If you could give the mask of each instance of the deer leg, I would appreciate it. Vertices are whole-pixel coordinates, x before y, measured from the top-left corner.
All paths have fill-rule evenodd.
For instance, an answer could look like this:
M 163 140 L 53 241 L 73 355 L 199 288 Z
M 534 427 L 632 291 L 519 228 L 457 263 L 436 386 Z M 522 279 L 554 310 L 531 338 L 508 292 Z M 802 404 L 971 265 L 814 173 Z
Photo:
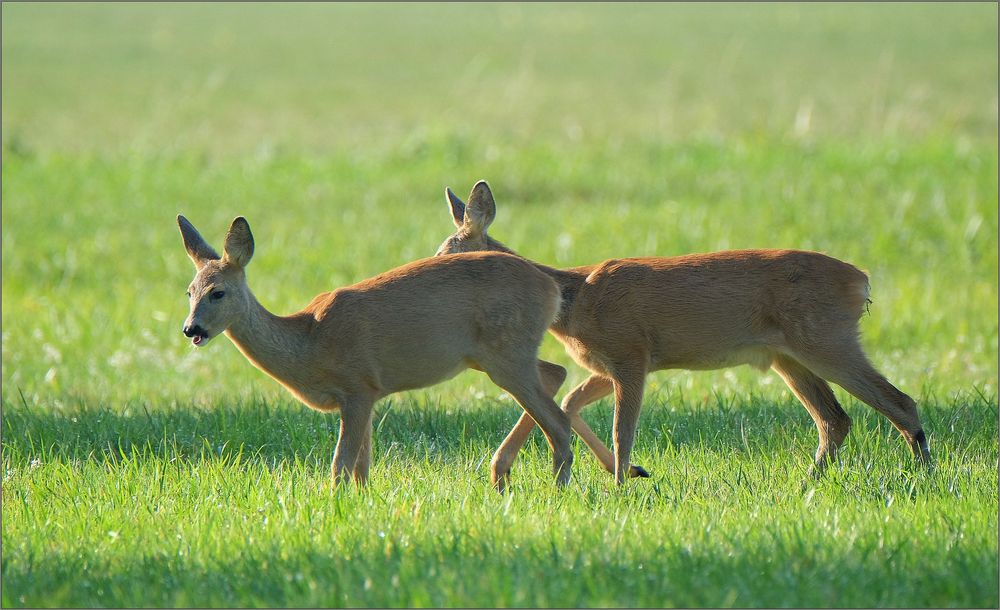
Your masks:
M 618 485 L 623 484 L 629 469 L 631 453 L 634 444 L 638 418 L 640 413 L 644 389 L 645 370 L 627 370 L 616 374 L 613 380 L 615 396 L 615 408 L 613 430 L 613 437 L 615 456 L 615 481 Z
M 613 388 L 612 381 L 608 378 L 594 374 L 586 379 L 565 396 L 561 407 L 570 417 L 572 427 L 608 472 L 614 474 L 615 470 L 613 454 L 589 427 L 579 414 L 583 407 L 609 394 Z
M 562 403 L 562 409 L 570 416 L 572 428 L 580 437 L 609 473 L 615 474 L 615 461 L 612 453 L 592 430 L 579 414 L 582 408 L 609 394 L 613 388 L 612 380 L 601 375 L 593 374 L 567 394 Z M 649 473 L 641 466 L 630 464 L 628 477 L 650 477 Z
M 372 423 L 373 411 L 370 411 L 368 421 L 363 434 L 363 438 L 353 470 L 353 476 L 355 481 L 359 484 L 363 485 L 367 483 L 370 467 L 372 448 L 372 436 L 373 428 Z
M 370 457 L 372 418 L 372 401 L 358 399 L 341 405 L 341 426 L 333 462 L 333 473 L 334 485 L 344 482 L 352 475 L 357 484 L 364 485 L 367 481 Z
M 559 365 L 542 360 L 538 360 L 538 369 L 544 391 L 549 397 L 554 398 L 559 389 L 567 377 L 567 372 L 565 368 Z
M 834 354 L 815 361 L 799 360 L 809 368 L 824 378 L 839 385 L 860 400 L 864 402 L 886 417 L 900 432 L 908 444 L 917 461 L 930 468 L 931 460 L 927 439 L 913 399 L 895 387 L 871 365 L 860 346 L 855 343 Z
M 491 468 L 495 485 L 498 480 L 502 481 L 501 489 L 509 482 L 509 473 L 519 451 L 535 426 L 535 422 L 528 413 L 524 411 L 516 424 L 498 448 L 491 461 Z M 564 381 L 567 373 L 563 367 L 543 360 L 538 360 L 538 370 L 544 393 L 550 397 L 554 396 Z
M 791 358 L 781 355 L 772 362 L 772 367 L 784 381 L 810 414 L 818 431 L 819 443 L 815 456 L 814 464 L 810 469 L 810 475 L 818 477 L 823 473 L 829 463 L 835 460 L 837 453 L 853 425 L 851 419 L 841 407 L 828 383 Z
M 569 482 L 573 457 L 570 445 L 570 430 L 569 417 L 559 409 L 543 388 L 537 368 L 533 360 L 530 366 L 517 367 L 506 364 L 483 367 L 494 383 L 512 395 L 525 411 L 541 428 L 553 452 L 553 466 L 558 485 L 563 486 Z M 505 488 L 509 471 L 509 464 L 497 464 L 496 455 L 491 466 L 493 484 L 502 492 Z
M 491 461 L 491 473 L 493 484 L 502 492 L 510 482 L 510 470 L 520 449 L 526 441 L 535 424 L 535 422 L 526 410 L 521 415 L 517 422 L 496 451 Z

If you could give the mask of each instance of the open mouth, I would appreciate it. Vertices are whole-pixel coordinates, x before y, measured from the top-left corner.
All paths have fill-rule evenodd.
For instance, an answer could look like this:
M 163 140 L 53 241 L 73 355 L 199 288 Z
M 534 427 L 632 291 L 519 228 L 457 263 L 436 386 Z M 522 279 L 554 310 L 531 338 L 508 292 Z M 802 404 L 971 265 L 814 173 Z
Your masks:
M 188 325 L 186 324 L 183 329 L 183 334 L 191 339 L 193 346 L 199 346 L 203 345 L 209 341 L 209 335 L 207 331 L 199 325 Z
M 209 338 L 207 334 L 199 334 L 194 335 L 191 339 L 193 346 L 199 346 L 203 345 L 208 342 Z

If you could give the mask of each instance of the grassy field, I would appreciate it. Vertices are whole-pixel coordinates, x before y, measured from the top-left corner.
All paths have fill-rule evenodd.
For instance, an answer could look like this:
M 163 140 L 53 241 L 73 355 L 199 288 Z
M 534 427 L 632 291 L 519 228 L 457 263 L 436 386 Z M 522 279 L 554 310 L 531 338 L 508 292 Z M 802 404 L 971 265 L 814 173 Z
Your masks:
M 2 32 L 2 606 L 561 606 L 997 607 L 998 597 L 997 5 L 993 4 L 779 5 L 109 5 L 2 4 Z M 173 218 L 182 212 L 217 246 L 234 215 L 246 215 L 258 241 L 248 280 L 263 304 L 277 313 L 295 312 L 316 294 L 433 253 L 452 228 L 442 193 L 446 185 L 464 195 L 479 178 L 489 179 L 500 209 L 492 234 L 530 258 L 565 267 L 615 256 L 666 255 L 740 247 L 791 247 L 821 250 L 869 271 L 874 303 L 861 324 L 864 345 L 878 368 L 918 401 L 938 467 L 932 474 L 914 470 L 897 432 L 871 409 L 836 389 L 856 424 L 838 466 L 819 482 L 803 485 L 817 438 L 811 420 L 775 375 L 742 369 L 651 374 L 634 457 L 654 475 L 617 489 L 580 442 L 570 489 L 554 490 L 547 446 L 536 433 L 515 465 L 513 493 L 501 497 L 488 486 L 488 459 L 519 415 L 515 403 L 481 375 L 469 372 L 433 388 L 393 396 L 377 406 L 372 482 L 368 489 L 330 488 L 329 472 L 339 419 L 303 408 L 223 340 L 196 352 L 180 333 L 192 271 Z M 547 337 L 541 354 L 571 370 L 565 389 L 586 375 Z M 606 399 L 583 413 L 600 436 L 610 438 L 610 404 Z

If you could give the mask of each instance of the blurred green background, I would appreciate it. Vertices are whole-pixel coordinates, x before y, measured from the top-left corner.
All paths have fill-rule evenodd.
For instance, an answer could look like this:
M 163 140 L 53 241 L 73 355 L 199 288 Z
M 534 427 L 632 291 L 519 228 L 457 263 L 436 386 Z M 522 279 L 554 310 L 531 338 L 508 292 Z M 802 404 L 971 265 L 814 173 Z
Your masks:
M 166 154 L 201 152 L 233 156 L 288 152 L 307 154 L 394 152 L 432 137 L 455 137 L 482 149 L 547 145 L 562 149 L 596 146 L 608 149 L 691 140 L 788 137 L 872 142 L 935 137 L 971 145 L 995 143 L 996 109 L 995 5 L 879 4 L 851 7 L 826 4 L 456 4 L 162 4 L 158 5 L 16 4 L 4 8 L 4 128 L 6 141 L 37 151 Z

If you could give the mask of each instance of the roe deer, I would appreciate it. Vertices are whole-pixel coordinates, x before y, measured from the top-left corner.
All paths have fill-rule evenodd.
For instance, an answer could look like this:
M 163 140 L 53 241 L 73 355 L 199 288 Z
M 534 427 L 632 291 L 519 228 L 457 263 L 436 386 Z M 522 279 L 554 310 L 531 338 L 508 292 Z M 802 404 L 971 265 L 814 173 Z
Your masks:
M 566 375 L 556 364 L 538 368 L 537 350 L 558 309 L 561 294 L 555 282 L 526 261 L 511 255 L 485 252 L 419 260 L 350 286 L 318 295 L 302 311 L 285 317 L 272 314 L 259 303 L 247 285 L 245 269 L 255 250 L 249 223 L 241 216 L 232 221 L 221 258 L 182 215 L 177 219 L 186 249 L 197 272 L 188 290 L 191 308 L 182 331 L 200 347 L 223 331 L 252 364 L 273 378 L 309 407 L 325 412 L 340 409 L 341 426 L 333 463 L 333 484 L 352 477 L 359 485 L 367 481 L 370 460 L 373 403 L 396 391 L 430 386 L 471 367 L 486 372 L 494 383 L 509 392 L 542 429 L 551 448 L 558 485 L 569 482 L 572 459 L 569 418 L 551 399 Z
M 884 415 L 901 432 L 917 459 L 930 466 L 929 448 L 914 401 L 887 381 L 869 362 L 859 342 L 858 321 L 869 300 L 869 278 L 854 266 L 816 252 L 789 250 L 736 250 L 686 256 L 614 259 L 591 265 L 560 270 L 534 263 L 559 284 L 563 299 L 551 331 L 578 363 L 593 374 L 565 396 L 561 408 L 571 416 L 571 425 L 620 484 L 627 475 L 643 476 L 630 462 L 647 372 L 663 369 L 709 370 L 745 364 L 776 371 L 812 416 L 820 438 L 811 472 L 817 476 L 835 456 L 851 427 L 851 420 L 838 403 L 827 381 L 837 384 Z M 467 206 L 448 188 L 446 196 L 457 231 L 442 244 L 436 255 L 485 250 L 514 253 L 486 233 L 496 214 L 494 198 L 486 182 L 480 181 L 472 189 Z M 614 457 L 578 415 L 581 408 L 613 392 L 615 400 L 613 432 Z M 534 424 L 523 416 L 497 452 L 496 468 L 504 476 Z

